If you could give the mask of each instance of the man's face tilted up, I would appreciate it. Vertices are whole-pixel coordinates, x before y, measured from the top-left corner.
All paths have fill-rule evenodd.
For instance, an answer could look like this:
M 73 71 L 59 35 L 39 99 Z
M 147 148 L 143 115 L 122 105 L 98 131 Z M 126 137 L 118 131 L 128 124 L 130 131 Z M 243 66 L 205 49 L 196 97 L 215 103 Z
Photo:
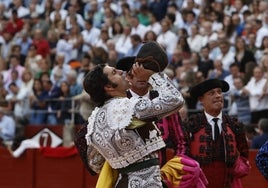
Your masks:
M 129 83 L 126 79 L 126 74 L 124 71 L 117 69 L 113 67 L 107 66 L 105 66 L 102 73 L 107 74 L 108 78 L 109 79 L 111 83 L 106 86 L 106 91 L 111 93 L 109 94 L 114 97 L 122 97 L 126 95 L 125 92 L 129 87 Z

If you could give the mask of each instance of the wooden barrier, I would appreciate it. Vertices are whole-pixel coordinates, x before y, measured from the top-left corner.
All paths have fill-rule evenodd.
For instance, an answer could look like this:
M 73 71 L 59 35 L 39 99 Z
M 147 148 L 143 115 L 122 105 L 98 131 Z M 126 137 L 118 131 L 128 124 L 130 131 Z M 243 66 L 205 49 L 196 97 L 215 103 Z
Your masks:
M 94 188 L 97 180 L 97 176 L 92 176 L 86 171 L 78 154 L 66 157 L 47 157 L 42 154 L 39 149 L 29 149 L 24 152 L 19 158 L 13 158 L 6 148 L 0 146 L 0 168 L 1 166 L 0 175 L 0 188 Z M 257 168 L 255 164 L 255 159 L 257 150 L 251 150 L 249 158 L 252 168 L 249 175 L 242 179 L 243 187 L 246 188 L 263 188 L 268 187 L 268 183 L 260 173 Z M 58 135 L 60 135 L 61 130 L 58 126 L 55 130 Z M 35 129 L 41 130 L 40 127 Z

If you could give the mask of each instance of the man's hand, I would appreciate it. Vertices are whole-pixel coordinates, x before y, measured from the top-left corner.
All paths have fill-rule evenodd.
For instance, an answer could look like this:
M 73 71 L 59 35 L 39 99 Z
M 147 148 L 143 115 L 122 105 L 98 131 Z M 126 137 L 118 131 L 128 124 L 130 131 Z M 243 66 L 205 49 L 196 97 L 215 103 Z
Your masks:
M 147 80 L 151 77 L 150 76 L 154 74 L 154 72 L 153 71 L 149 69 L 145 69 L 142 64 L 136 63 L 134 63 L 132 67 L 132 75 L 138 79 L 139 80 Z

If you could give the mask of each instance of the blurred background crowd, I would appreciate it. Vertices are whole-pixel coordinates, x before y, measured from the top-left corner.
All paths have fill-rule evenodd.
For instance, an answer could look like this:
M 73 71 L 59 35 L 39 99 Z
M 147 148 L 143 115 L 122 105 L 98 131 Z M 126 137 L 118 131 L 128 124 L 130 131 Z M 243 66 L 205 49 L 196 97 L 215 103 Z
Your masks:
M 104 63 L 114 66 L 120 58 L 127 56 L 136 56 L 142 44 L 148 41 L 156 41 L 165 49 L 169 59 L 169 64 L 165 71 L 185 97 L 186 103 L 181 112 L 182 119 L 186 119 L 189 114 L 202 110 L 202 105 L 190 97 L 189 91 L 192 86 L 206 79 L 216 78 L 223 79 L 229 83 L 231 89 L 225 96 L 225 111 L 230 115 L 235 116 L 246 125 L 249 140 L 259 134 L 263 136 L 262 140 L 267 140 L 268 130 L 268 58 L 268 2 L 264 0 L 0 0 L 0 128 L 0 136 L 2 140 L 12 140 L 16 135 L 23 134 L 23 127 L 29 125 L 63 125 L 70 121 L 77 125 L 85 123 L 94 106 L 83 89 L 83 76 L 97 64 Z M 258 144 L 251 144 L 258 148 Z

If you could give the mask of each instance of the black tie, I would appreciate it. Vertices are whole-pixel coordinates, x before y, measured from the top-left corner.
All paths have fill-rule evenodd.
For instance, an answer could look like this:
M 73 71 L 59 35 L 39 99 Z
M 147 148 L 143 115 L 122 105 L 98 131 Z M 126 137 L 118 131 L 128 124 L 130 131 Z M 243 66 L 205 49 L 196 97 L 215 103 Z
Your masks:
M 214 122 L 214 140 L 216 141 L 218 138 L 220 133 L 218 125 L 217 121 L 218 123 L 218 118 L 214 118 L 212 119 Z

